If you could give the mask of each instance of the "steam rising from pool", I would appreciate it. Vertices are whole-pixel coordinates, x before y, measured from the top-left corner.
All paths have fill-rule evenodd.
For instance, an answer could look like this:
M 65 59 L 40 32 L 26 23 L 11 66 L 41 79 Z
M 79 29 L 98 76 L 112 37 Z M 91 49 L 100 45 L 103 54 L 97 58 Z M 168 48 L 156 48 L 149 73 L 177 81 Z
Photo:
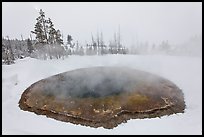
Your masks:
M 84 68 L 66 72 L 52 76 L 48 78 L 38 81 L 25 90 L 19 102 L 19 105 L 21 109 L 30 111 L 60 120 L 94 127 L 112 128 L 125 121 L 131 118 L 148 118 L 184 112 L 185 106 L 183 94 L 179 88 L 172 82 L 159 76 L 146 72 L 124 67 L 94 67 L 92 68 Z

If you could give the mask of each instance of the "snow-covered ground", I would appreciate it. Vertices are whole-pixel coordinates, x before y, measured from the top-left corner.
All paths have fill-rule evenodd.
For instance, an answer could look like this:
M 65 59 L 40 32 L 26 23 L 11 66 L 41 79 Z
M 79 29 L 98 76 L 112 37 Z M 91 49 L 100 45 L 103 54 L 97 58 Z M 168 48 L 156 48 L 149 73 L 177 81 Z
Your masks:
M 105 56 L 71 56 L 63 60 L 39 60 L 30 58 L 26 58 L 21 60 L 17 60 L 15 64 L 11 65 L 2 65 L 2 134 L 202 134 L 202 59 L 198 57 L 166 56 L 153 55 L 149 56 L 125 55 L 107 55 Z M 24 90 L 33 83 L 43 78 L 63 72 L 80 68 L 91 67 L 93 66 L 125 66 L 154 73 L 164 77 L 172 81 L 183 90 L 187 107 L 184 114 L 176 114 L 159 118 L 147 119 L 138 119 L 130 120 L 126 123 L 120 125 L 114 129 L 92 128 L 58 121 L 41 115 L 37 115 L 33 113 L 20 110 L 18 106 L 18 102 Z

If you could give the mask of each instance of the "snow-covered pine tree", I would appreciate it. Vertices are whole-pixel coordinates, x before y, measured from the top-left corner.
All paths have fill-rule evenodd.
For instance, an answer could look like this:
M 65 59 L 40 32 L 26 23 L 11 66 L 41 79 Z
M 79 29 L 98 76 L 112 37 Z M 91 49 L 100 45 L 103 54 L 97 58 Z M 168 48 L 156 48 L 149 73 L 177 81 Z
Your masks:
M 48 36 L 49 34 L 48 39 L 48 43 L 51 44 L 55 43 L 55 39 L 56 31 L 54 27 L 54 25 L 50 18 L 48 18 L 47 22 Z
M 39 13 L 40 15 L 37 19 L 36 18 L 37 22 L 35 25 L 35 30 L 30 32 L 34 33 L 36 36 L 36 42 L 35 46 L 37 49 L 35 53 L 34 54 L 35 57 L 40 58 L 46 59 L 48 58 L 53 59 L 53 57 L 60 58 L 65 55 L 65 50 L 61 45 L 63 44 L 63 40 L 61 38 L 60 30 L 56 30 L 54 27 L 54 25 L 50 18 L 46 19 L 45 17 L 45 13 L 41 9 Z M 64 55 L 59 55 L 62 54 Z
M 6 63 L 7 58 L 8 58 L 7 54 L 7 50 L 6 46 L 3 42 L 3 39 L 2 42 L 2 62 L 3 64 Z
M 73 40 L 72 36 L 68 34 L 67 37 L 67 44 L 71 46 L 72 44 L 72 40 Z
M 75 44 L 72 43 L 73 39 L 71 35 L 68 34 L 67 37 L 66 47 L 65 47 L 69 55 L 71 55 L 73 52 Z
M 7 35 L 8 40 L 8 43 L 6 44 L 2 43 L 2 59 L 3 63 L 9 65 L 14 63 L 15 58 L 14 57 L 13 50 L 12 49 L 10 40 L 8 36 Z
M 8 48 L 10 52 L 11 63 L 12 62 L 15 60 L 13 52 L 11 45 L 10 39 L 8 37 L 9 45 L 8 43 Z
M 57 30 L 55 33 L 56 44 L 60 44 L 59 45 L 63 44 L 63 40 L 61 38 L 62 34 L 61 36 L 60 30 Z
M 36 19 L 37 21 L 34 28 L 35 28 L 34 31 L 30 31 L 36 35 L 37 44 L 38 43 L 44 44 L 48 42 L 47 37 L 47 32 L 45 27 L 46 23 L 45 16 L 44 12 L 42 10 L 41 8 L 39 14 L 41 15 L 37 18 Z
M 45 13 L 41 9 L 39 13 L 41 15 L 35 20 L 37 20 L 37 24 L 36 22 L 34 29 L 35 27 L 34 31 L 30 31 L 35 34 L 36 34 L 36 39 L 38 43 L 45 44 L 52 44 L 54 43 L 63 44 L 63 40 L 61 39 L 61 35 L 59 30 L 56 30 L 54 27 L 54 25 L 50 18 L 46 19 L 45 17 Z
M 31 40 L 28 38 L 27 41 L 28 53 L 31 54 L 34 50 Z

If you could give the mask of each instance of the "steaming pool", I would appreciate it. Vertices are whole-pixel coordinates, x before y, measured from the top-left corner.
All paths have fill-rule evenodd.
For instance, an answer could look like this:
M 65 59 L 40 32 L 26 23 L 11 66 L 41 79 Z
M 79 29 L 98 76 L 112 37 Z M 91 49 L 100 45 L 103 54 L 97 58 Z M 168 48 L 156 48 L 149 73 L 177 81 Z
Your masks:
M 69 122 L 97 128 L 98 127 L 103 127 L 109 129 L 111 129 L 117 126 L 121 123 L 125 123 L 128 119 L 136 119 L 151 118 L 178 113 L 184 113 L 185 105 L 183 94 L 182 92 L 175 84 L 168 80 L 159 76 L 146 72 L 125 67 L 94 67 L 90 68 L 86 68 L 78 69 L 58 74 L 39 81 L 33 84 L 24 91 L 19 102 L 19 106 L 22 110 L 29 111 L 65 122 Z

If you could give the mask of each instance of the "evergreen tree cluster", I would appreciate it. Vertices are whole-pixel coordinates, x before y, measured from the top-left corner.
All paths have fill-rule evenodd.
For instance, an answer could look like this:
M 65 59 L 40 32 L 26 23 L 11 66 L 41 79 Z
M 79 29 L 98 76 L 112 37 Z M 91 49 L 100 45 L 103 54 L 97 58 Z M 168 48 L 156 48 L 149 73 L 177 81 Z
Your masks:
M 35 19 L 37 21 L 34 28 L 34 31 L 31 31 L 31 33 L 35 34 L 36 42 L 34 45 L 35 49 L 31 56 L 35 58 L 44 59 L 54 59 L 54 58 L 58 59 L 67 55 L 65 52 L 65 49 L 62 47 L 63 43 L 62 36 L 60 32 L 60 30 L 56 30 L 54 27 L 54 25 L 50 18 L 47 19 L 45 16 L 45 13 L 44 13 L 41 8 L 39 14 L 41 15 Z
M 44 13 L 41 8 L 39 14 L 41 15 L 36 19 L 37 21 L 34 28 L 35 28 L 34 31 L 32 31 L 30 32 L 36 35 L 36 39 L 38 45 L 40 43 L 43 44 L 63 44 L 63 40 L 61 38 L 60 30 L 56 30 L 54 27 L 54 25 L 50 18 L 46 19 L 45 17 L 45 13 Z
M 13 64 L 16 59 L 21 59 L 25 57 L 27 57 L 31 55 L 33 53 L 34 49 L 33 45 L 34 41 L 29 39 L 25 40 L 11 39 L 10 40 L 8 36 L 6 38 L 2 38 L 2 63 L 5 64 L 9 64 L 7 65 Z

